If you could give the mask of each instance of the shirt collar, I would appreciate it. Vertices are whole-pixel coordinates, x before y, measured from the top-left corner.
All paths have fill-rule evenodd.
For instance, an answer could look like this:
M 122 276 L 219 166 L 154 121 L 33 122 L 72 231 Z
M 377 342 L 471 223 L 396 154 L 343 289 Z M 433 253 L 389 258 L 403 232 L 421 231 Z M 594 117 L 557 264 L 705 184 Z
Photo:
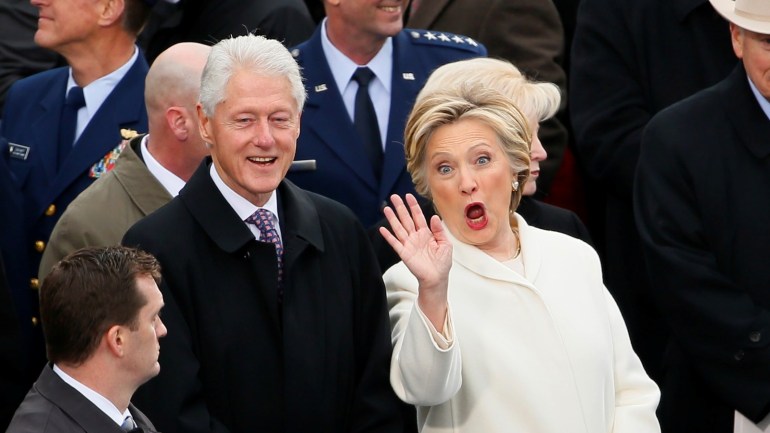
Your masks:
M 122 425 L 122 424 L 127 416 L 131 415 L 129 410 L 127 408 L 122 414 L 119 410 L 113 403 L 103 396 L 75 379 L 62 370 L 54 363 L 53 371 L 66 383 L 72 387 L 81 394 L 98 408 L 112 419 L 118 425 Z
M 385 42 L 379 51 L 369 63 L 365 65 L 358 65 L 349 58 L 332 44 L 328 37 L 326 29 L 327 18 L 322 21 L 321 38 L 322 48 L 327 61 L 338 89 L 343 92 L 350 82 L 354 72 L 360 66 L 368 66 L 389 93 L 391 89 L 393 57 L 393 43 L 391 37 L 387 38 Z
M 83 88 L 84 96 L 89 119 L 95 114 L 112 91 L 128 72 L 131 67 L 138 58 L 139 50 L 135 47 L 133 54 L 127 62 L 114 71 L 90 83 Z M 65 97 L 71 88 L 77 86 L 72 75 L 72 69 L 69 67 L 69 74 L 67 86 L 65 90 Z
M 747 74 L 747 77 L 751 90 L 758 102 L 766 117 L 770 120 L 770 101 L 761 94 L 755 85 L 752 81 Z
M 155 159 L 148 149 L 147 144 L 150 136 L 147 134 L 141 139 L 141 147 L 142 157 L 149 171 L 161 184 L 169 193 L 172 197 L 176 197 L 185 184 L 186 182 L 167 169 Z
M 230 188 L 222 179 L 218 173 L 214 164 L 212 163 L 210 169 L 210 175 L 214 183 L 225 199 L 243 222 L 261 207 L 256 206 Z M 262 208 L 269 210 L 273 213 L 274 224 L 277 228 L 279 223 L 278 219 L 277 198 L 274 190 L 269 199 Z

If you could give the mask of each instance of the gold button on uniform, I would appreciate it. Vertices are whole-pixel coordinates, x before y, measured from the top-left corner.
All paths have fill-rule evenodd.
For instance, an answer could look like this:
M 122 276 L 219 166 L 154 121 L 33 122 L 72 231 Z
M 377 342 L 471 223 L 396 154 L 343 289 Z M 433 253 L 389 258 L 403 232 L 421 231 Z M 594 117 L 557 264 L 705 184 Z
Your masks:
M 38 318 L 34 316 L 31 319 L 32 324 L 33 326 L 37 326 L 39 322 Z
M 53 204 L 52 204 L 46 209 L 45 214 L 46 216 L 50 216 L 49 217 L 54 215 L 56 211 L 56 206 Z
M 36 278 L 31 278 L 29 282 L 29 287 L 36 290 L 39 289 L 39 280 Z
M 40 253 L 41 253 L 44 251 L 45 247 L 45 242 L 40 240 L 39 240 L 35 242 L 35 250 Z

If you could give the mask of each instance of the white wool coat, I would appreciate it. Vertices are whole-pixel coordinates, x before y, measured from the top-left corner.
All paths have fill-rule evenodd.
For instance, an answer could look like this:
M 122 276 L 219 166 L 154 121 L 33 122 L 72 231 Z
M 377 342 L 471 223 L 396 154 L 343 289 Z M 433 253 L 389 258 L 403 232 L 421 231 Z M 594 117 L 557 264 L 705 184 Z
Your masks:
M 402 262 L 385 273 L 394 348 L 391 365 L 391 384 L 401 399 L 417 406 L 420 431 L 424 433 L 455 432 L 477 433 L 514 432 L 539 433 L 652 433 L 660 431 L 655 412 L 660 396 L 658 387 L 647 375 L 631 346 L 626 327 L 616 304 L 604 286 L 598 257 L 590 246 L 569 236 L 531 227 L 517 214 L 526 278 L 474 247 L 458 241 L 449 234 L 453 247 L 453 262 L 449 277 L 449 314 L 447 323 L 451 345 L 442 350 L 427 320 L 416 307 L 417 281 Z

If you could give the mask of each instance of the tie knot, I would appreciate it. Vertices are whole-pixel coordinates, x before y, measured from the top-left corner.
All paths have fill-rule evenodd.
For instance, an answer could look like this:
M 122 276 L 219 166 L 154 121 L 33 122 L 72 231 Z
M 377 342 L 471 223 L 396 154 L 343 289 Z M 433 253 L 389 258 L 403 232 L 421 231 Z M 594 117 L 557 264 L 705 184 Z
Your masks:
M 367 67 L 360 67 L 353 73 L 353 79 L 360 85 L 358 86 L 367 87 L 370 82 L 374 77 L 374 73 Z
M 83 90 L 81 87 L 75 86 L 70 89 L 67 94 L 66 99 L 66 104 L 73 107 L 78 109 L 84 106 L 85 102 Z
M 133 430 L 138 427 L 132 417 L 130 415 L 125 418 L 123 423 L 121 425 L 121 429 L 127 432 Z
M 273 213 L 267 209 L 260 208 L 247 218 L 246 222 L 254 224 L 262 231 L 269 230 L 274 228 L 273 221 Z

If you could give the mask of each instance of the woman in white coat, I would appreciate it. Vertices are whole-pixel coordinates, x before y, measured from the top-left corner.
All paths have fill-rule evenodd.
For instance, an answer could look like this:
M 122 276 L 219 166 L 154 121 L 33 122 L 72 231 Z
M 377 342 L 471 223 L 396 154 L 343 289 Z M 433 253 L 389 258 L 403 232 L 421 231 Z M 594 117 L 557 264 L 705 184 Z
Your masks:
M 405 135 L 407 166 L 419 193 L 431 199 L 438 213 L 427 222 L 413 196 L 407 194 L 405 202 L 393 195 L 393 207 L 384 210 L 393 232 L 382 227 L 381 233 L 403 260 L 383 275 L 387 286 L 394 346 L 391 368 L 391 384 L 401 399 L 417 406 L 420 432 L 633 433 L 660 432 L 655 412 L 660 392 L 632 350 L 625 326 L 616 304 L 603 285 L 598 257 L 589 245 L 566 235 L 530 227 L 515 211 L 528 178 L 531 133 L 526 119 L 508 98 L 488 88 L 466 84 L 419 95 L 408 121 Z

